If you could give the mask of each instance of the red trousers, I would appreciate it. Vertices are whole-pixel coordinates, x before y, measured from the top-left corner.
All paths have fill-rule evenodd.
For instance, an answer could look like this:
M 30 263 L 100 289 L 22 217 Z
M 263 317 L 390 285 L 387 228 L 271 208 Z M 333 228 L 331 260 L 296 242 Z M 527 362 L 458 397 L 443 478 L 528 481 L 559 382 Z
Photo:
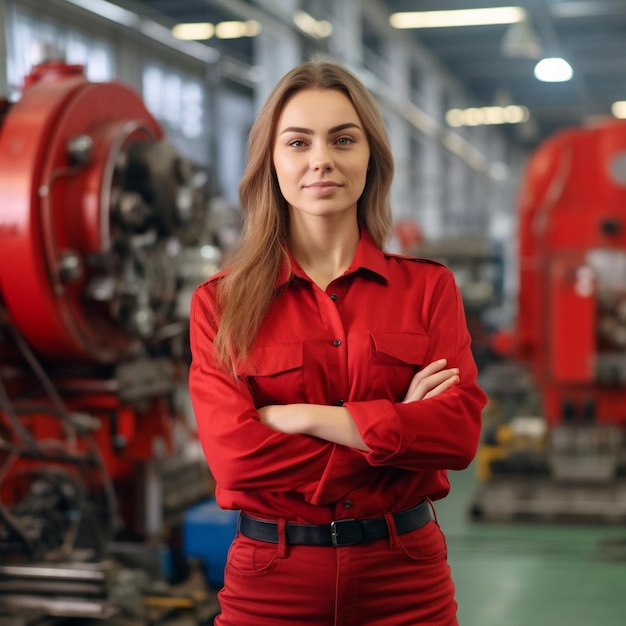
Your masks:
M 275 544 L 254 540 L 238 534 L 230 548 L 226 566 L 224 586 L 218 594 L 222 613 L 215 621 L 216 626 L 458 626 L 453 584 L 447 560 L 447 550 L 443 534 L 435 520 L 418 529 L 398 536 L 391 516 L 387 516 L 390 538 L 344 547 L 295 546 L 287 545 L 284 539 L 284 521 L 279 522 L 279 543 Z

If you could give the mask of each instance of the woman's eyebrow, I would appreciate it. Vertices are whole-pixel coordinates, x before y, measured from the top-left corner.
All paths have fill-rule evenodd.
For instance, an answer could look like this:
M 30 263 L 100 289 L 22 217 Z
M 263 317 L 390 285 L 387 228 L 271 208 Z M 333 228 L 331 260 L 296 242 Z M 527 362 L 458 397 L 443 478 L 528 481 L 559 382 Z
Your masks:
M 361 130 L 362 130 L 358 124 L 351 122 L 347 123 L 346 123 L 338 125 L 329 129 L 329 134 L 341 131 L 350 128 L 355 128 Z
M 288 132 L 292 132 L 304 134 L 313 134 L 313 130 L 302 127 L 287 127 L 281 131 L 281 135 Z
M 348 122 L 333 127 L 328 130 L 329 134 L 337 132 L 350 128 L 356 128 L 362 130 L 358 124 L 350 122 Z M 308 128 L 291 126 L 284 129 L 280 132 L 281 135 L 288 132 L 292 132 L 304 134 L 313 134 L 313 130 Z

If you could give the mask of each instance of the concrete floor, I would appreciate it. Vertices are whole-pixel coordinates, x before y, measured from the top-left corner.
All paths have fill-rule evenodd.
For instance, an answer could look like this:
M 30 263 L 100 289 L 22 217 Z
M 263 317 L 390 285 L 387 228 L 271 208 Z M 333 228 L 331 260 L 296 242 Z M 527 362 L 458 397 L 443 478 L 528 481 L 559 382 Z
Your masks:
M 476 484 L 474 468 L 462 472 L 451 472 L 452 491 L 448 498 L 435 504 L 439 521 L 447 537 L 450 563 L 457 590 L 459 626 L 623 626 L 626 622 L 626 527 L 534 524 L 492 524 L 471 522 L 467 512 Z

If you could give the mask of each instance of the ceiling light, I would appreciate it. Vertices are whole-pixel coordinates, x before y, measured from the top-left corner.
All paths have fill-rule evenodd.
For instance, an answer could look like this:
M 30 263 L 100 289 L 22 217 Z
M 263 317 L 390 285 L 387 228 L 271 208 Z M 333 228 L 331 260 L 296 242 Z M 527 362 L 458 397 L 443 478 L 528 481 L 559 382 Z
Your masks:
M 530 114 L 526 107 L 515 105 L 510 105 L 506 106 L 471 107 L 464 109 L 450 109 L 446 114 L 445 118 L 448 125 L 453 127 L 509 124 L 519 124 L 528 121 Z
M 536 65 L 534 69 L 534 74 L 537 79 L 544 82 L 562 82 L 569 81 L 573 75 L 573 69 L 565 59 L 557 57 L 551 57 L 540 60 Z
M 199 41 L 209 39 L 214 36 L 215 28 L 212 23 L 204 22 L 202 23 L 182 23 L 175 25 L 172 29 L 172 34 L 175 38 L 183 40 L 195 40 Z
M 515 124 L 523 123 L 528 121 L 530 115 L 528 110 L 525 106 L 511 105 L 503 107 L 504 119 L 504 123 Z
M 253 37 L 259 34 L 261 30 L 261 25 L 256 20 L 249 20 L 245 22 L 237 21 L 226 21 L 218 23 L 215 28 L 215 36 L 222 39 L 234 39 L 244 37 Z
M 315 38 L 321 39 L 329 37 L 332 33 L 332 24 L 325 20 L 317 20 L 307 12 L 299 10 L 295 12 L 292 17 L 294 23 L 303 31 Z
M 476 9 L 465 9 L 434 11 L 403 12 L 393 13 L 389 19 L 389 23 L 395 28 L 401 29 L 418 28 L 430 28 L 508 24 L 520 22 L 526 18 L 526 14 L 523 8 L 516 6 L 497 7 Z
M 626 101 L 617 101 L 612 104 L 611 110 L 613 115 L 617 118 L 622 119 L 626 119 Z

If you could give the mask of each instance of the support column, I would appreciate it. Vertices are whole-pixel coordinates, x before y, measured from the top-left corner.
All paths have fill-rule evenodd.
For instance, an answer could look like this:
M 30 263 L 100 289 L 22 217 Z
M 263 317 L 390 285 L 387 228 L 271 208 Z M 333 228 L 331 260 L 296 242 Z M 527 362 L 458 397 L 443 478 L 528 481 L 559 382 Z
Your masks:
M 418 219 L 411 200 L 411 189 L 413 182 L 411 156 L 411 134 L 408 122 L 400 115 L 395 114 L 390 116 L 387 125 L 395 163 L 395 173 L 391 196 L 394 221 L 405 219 Z M 390 82 L 390 90 L 401 100 L 410 100 L 410 59 L 406 46 L 399 42 L 393 41 L 388 44 L 388 58 L 390 67 L 393 68 L 391 74 L 388 78 Z
M 438 140 L 430 137 L 425 137 L 422 144 L 421 156 L 416 177 L 420 185 L 419 222 L 426 240 L 438 239 L 443 236 L 445 210 L 443 188 L 445 183 L 444 160 L 443 150 Z M 441 119 L 443 83 L 440 77 L 432 70 L 428 70 L 424 77 L 423 84 L 423 106 L 426 112 L 436 119 Z
M 216 134 L 216 152 L 220 157 L 213 160 L 221 193 L 231 205 L 238 206 L 239 202 L 238 193 L 239 182 L 245 168 L 246 156 L 247 134 L 254 119 L 253 104 L 248 97 L 222 90 L 215 98 L 214 103 L 216 108 L 214 120 L 219 120 L 219 130 Z
M 333 33 L 329 42 L 331 54 L 353 68 L 362 67 L 363 61 L 362 6 L 361 0 L 344 0 L 332 3 L 332 11 L 331 20 L 333 24 Z
M 470 170 L 467 164 L 453 155 L 449 155 L 446 160 L 448 164 L 443 182 L 446 188 L 447 207 L 446 216 L 446 237 L 457 237 L 470 234 L 469 229 L 469 223 L 472 219 L 474 207 L 472 204 L 473 196 L 470 192 L 470 188 L 473 184 L 470 180 L 471 175 L 476 177 L 476 173 Z
M 261 69 L 261 78 L 255 89 L 255 109 L 259 110 L 278 80 L 287 72 L 302 61 L 302 52 L 297 33 L 285 26 L 283 27 L 274 22 L 262 24 L 262 31 L 255 39 L 254 59 L 253 64 Z

